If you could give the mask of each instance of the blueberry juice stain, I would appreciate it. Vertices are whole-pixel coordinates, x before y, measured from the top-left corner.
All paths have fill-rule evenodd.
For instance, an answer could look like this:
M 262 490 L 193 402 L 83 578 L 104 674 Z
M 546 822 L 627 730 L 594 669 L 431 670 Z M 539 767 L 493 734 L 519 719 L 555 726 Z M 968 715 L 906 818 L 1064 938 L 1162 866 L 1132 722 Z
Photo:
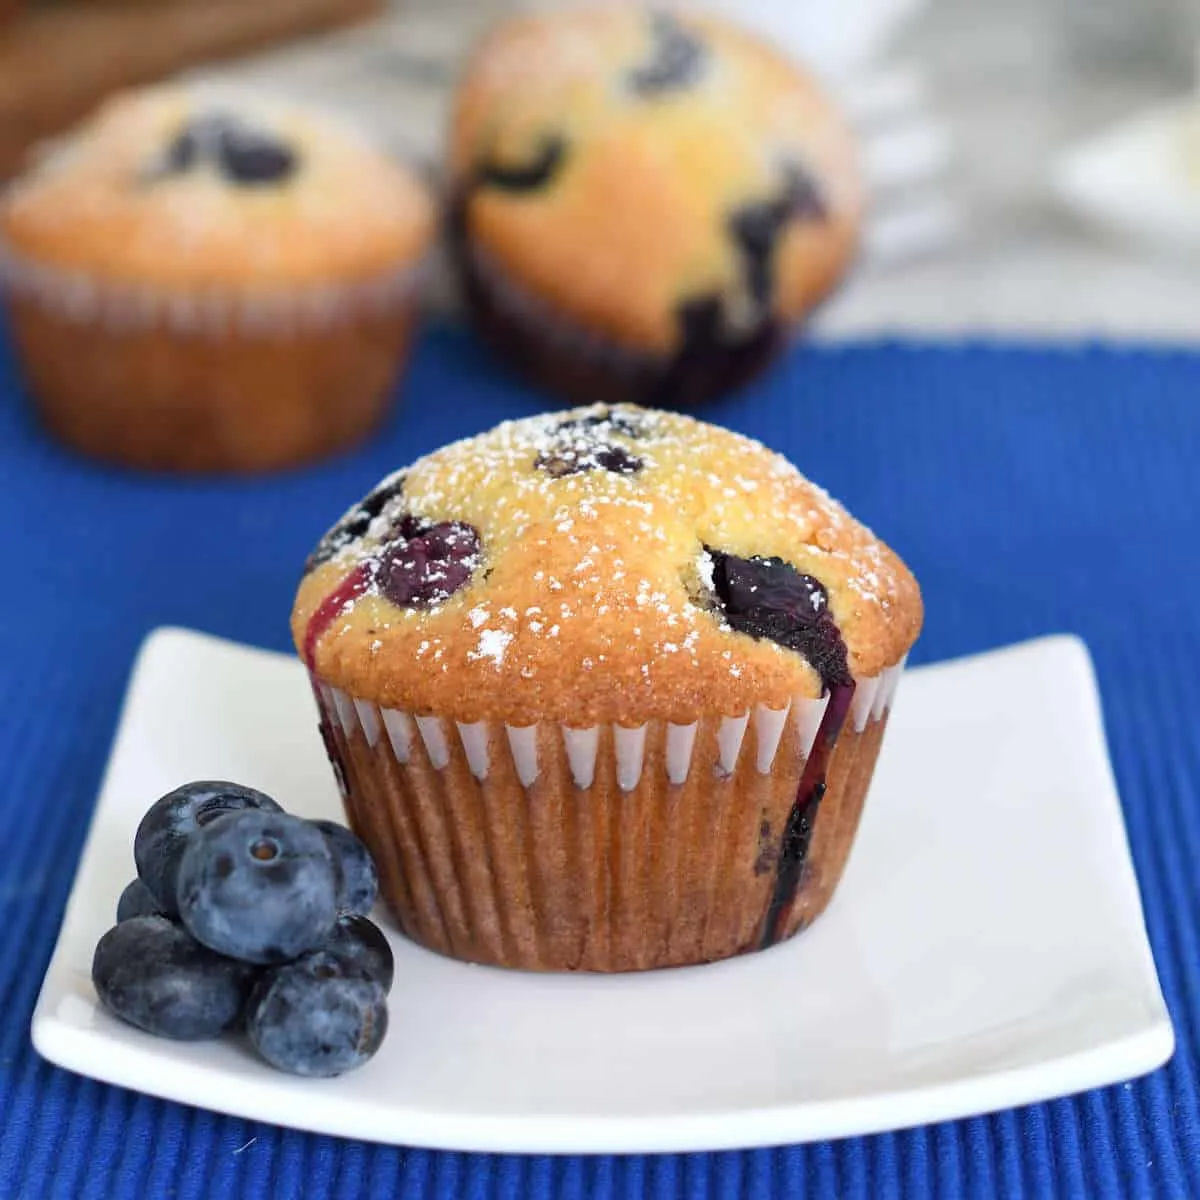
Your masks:
M 370 564 L 362 563 L 341 582 L 338 587 L 325 598 L 313 613 L 306 628 L 303 649 L 303 660 L 310 669 L 314 666 L 316 646 L 336 618 L 357 598 L 365 593 L 373 581 L 373 574 Z
M 763 923 L 759 944 L 760 949 L 768 948 L 783 938 L 801 884 L 819 809 L 827 788 L 827 775 L 830 759 L 849 713 L 856 685 L 852 679 L 847 683 L 826 684 L 829 700 L 803 770 L 795 801 L 788 815 L 780 845 L 775 884 Z
M 767 639 L 803 655 L 817 672 L 829 698 L 799 782 L 796 797 L 785 824 L 775 869 L 776 877 L 759 936 L 758 948 L 765 949 L 782 939 L 801 884 L 818 813 L 826 791 L 829 762 L 849 713 L 856 685 L 849 670 L 846 647 L 829 608 L 827 591 L 817 579 L 799 572 L 779 558 L 743 558 L 706 548 L 713 562 L 713 588 L 720 610 L 731 628 L 755 637 Z

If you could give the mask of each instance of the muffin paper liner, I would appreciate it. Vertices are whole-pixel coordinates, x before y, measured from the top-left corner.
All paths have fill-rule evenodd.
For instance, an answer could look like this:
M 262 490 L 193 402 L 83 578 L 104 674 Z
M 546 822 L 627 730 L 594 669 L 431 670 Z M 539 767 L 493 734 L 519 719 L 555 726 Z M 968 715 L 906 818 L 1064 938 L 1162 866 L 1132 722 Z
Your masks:
M 539 970 L 622 971 L 711 961 L 761 947 L 784 828 L 828 700 L 797 699 L 781 710 L 760 705 L 743 715 L 706 718 L 686 725 L 656 720 L 634 727 L 606 724 L 580 729 L 548 722 L 524 727 L 493 721 L 466 723 L 379 707 L 311 677 L 322 726 L 350 822 L 377 858 L 384 897 L 405 934 L 431 949 L 468 961 Z M 789 937 L 817 917 L 832 896 L 848 856 L 902 668 L 902 662 L 876 677 L 858 680 L 851 710 L 831 758 L 803 872 L 782 936 Z
M 470 255 L 471 262 L 490 291 L 513 314 L 537 328 L 539 335 L 556 344 L 561 350 L 602 364 L 607 369 L 634 376 L 655 362 L 657 357 L 651 352 L 628 349 L 615 340 L 590 331 L 581 325 L 566 318 L 554 306 L 513 281 L 507 272 L 487 253 L 474 243 L 468 243 L 465 252 Z
M 192 335 L 220 335 L 229 331 L 269 335 L 335 327 L 342 323 L 411 303 L 419 293 L 429 268 L 426 260 L 382 273 L 373 278 L 352 283 L 271 288 L 253 293 L 232 287 L 189 291 L 101 280 L 89 274 L 37 263 L 0 240 L 0 287 L 18 297 L 30 299 L 58 317 L 80 323 L 99 324 L 118 333 L 157 327 Z

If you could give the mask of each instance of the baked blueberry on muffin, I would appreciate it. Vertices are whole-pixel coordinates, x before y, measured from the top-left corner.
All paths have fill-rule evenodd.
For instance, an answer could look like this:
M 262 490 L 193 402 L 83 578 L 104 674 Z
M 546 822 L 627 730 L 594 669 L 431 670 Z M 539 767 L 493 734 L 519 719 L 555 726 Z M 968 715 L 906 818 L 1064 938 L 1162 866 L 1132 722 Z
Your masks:
M 537 382 L 581 400 L 626 400 L 674 407 L 699 402 L 749 378 L 775 356 L 805 314 L 838 281 L 852 256 L 859 222 L 860 195 L 852 143 L 838 116 L 811 80 L 754 37 L 714 17 L 621 5 L 515 18 L 500 26 L 478 49 L 462 81 L 451 132 L 452 242 L 468 307 L 478 327 L 498 351 Z
M 439 451 L 385 480 L 326 533 L 309 560 L 293 612 L 293 636 L 312 676 L 325 740 L 353 827 L 376 857 L 383 894 L 406 935 L 460 959 L 531 969 L 621 971 L 711 961 L 771 945 L 807 926 L 829 901 L 849 854 L 901 667 L 922 623 L 920 589 L 896 554 L 779 456 L 749 440 L 683 416 L 630 407 L 595 407 L 512 422 Z
M 381 417 L 402 362 L 412 322 L 414 273 L 430 241 L 434 217 L 430 197 L 409 173 L 340 125 L 302 109 L 236 91 L 165 86 L 115 98 L 0 197 L 0 281 L 6 285 L 13 330 L 30 387 L 49 425 L 70 443 L 100 457 L 151 468 L 248 470 L 284 466 L 332 452 L 363 437 Z

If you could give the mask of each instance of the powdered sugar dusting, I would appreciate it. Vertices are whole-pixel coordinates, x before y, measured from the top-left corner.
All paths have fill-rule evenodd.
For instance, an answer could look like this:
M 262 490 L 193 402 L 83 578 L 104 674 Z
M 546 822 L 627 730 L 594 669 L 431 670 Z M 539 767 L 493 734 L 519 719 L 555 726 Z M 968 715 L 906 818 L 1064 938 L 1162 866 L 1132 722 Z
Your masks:
M 513 637 L 511 633 L 502 630 L 484 629 L 480 634 L 477 646 L 473 651 L 468 652 L 468 659 L 490 659 L 498 666 L 503 663 L 505 652 Z
M 593 407 L 506 422 L 484 435 L 452 444 L 391 478 L 398 490 L 381 503 L 361 534 L 338 548 L 332 559 L 341 574 L 385 561 L 396 530 L 406 521 L 419 528 L 460 526 L 478 531 L 479 549 L 465 584 L 421 607 L 394 607 L 374 584 L 358 597 L 337 630 L 340 637 L 367 633 L 373 654 L 405 656 L 424 673 L 453 674 L 470 691 L 469 670 L 481 671 L 476 687 L 495 677 L 507 696 L 586 672 L 594 687 L 661 689 L 663 678 L 723 676 L 732 688 L 764 671 L 807 670 L 793 652 L 732 630 L 712 600 L 714 561 L 706 546 L 744 556 L 778 557 L 824 580 L 852 648 L 856 607 L 885 609 L 898 592 L 897 562 L 822 489 L 807 482 L 791 465 L 753 441 L 678 415 L 625 407 Z M 582 467 L 564 474 L 539 465 L 562 462 L 564 445 Z M 358 528 L 353 508 L 344 520 Z

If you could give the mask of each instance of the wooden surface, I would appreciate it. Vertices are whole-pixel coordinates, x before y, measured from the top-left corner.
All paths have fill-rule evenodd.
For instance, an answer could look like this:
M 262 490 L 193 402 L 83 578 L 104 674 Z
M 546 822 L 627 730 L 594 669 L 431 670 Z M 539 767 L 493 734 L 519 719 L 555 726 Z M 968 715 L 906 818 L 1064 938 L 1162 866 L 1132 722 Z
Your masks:
M 381 0 L 155 0 L 108 0 L 104 3 L 90 2 L 27 7 L 13 20 L 0 23 L 0 179 L 17 171 L 30 145 L 61 131 L 87 113 L 103 96 L 121 87 L 155 80 L 195 64 L 260 49 L 285 39 L 315 33 L 378 13 Z M 0 0 L 0 12 L 14 1 Z

